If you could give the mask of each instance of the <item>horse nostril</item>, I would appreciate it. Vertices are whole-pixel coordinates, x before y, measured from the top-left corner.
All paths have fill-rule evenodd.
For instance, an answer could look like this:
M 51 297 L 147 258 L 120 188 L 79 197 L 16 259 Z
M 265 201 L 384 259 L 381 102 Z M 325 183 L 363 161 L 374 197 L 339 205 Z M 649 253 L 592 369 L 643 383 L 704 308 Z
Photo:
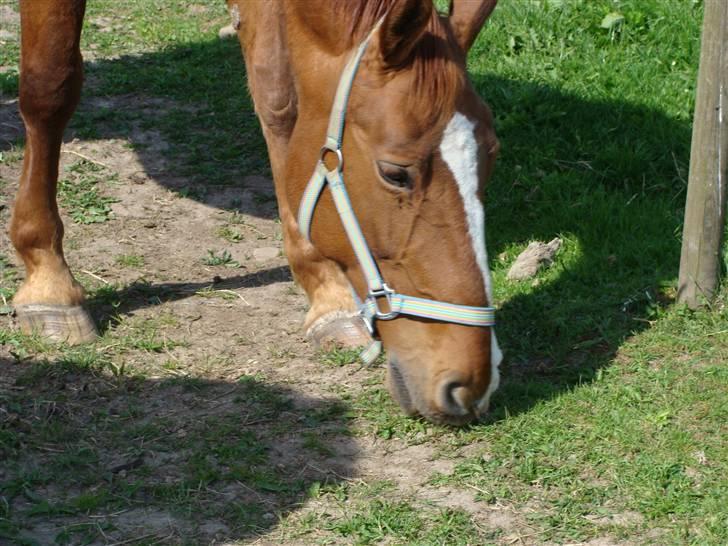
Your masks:
M 451 380 L 442 382 L 438 396 L 438 404 L 442 412 L 449 415 L 463 416 L 471 413 L 472 401 L 471 391 L 460 382 Z

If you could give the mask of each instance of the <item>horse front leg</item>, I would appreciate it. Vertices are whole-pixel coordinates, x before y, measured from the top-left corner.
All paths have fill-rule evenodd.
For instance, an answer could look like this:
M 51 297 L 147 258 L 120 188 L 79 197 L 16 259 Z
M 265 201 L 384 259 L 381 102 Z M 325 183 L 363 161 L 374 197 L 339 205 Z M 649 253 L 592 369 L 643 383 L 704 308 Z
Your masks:
M 292 179 L 287 172 L 291 143 L 298 120 L 298 100 L 290 62 L 286 35 L 285 8 L 283 3 L 248 2 L 243 0 L 228 0 L 233 26 L 238 32 L 247 69 L 247 79 L 268 150 L 282 225 L 285 251 L 294 277 L 307 294 L 311 306 L 303 323 L 307 337 L 318 346 L 328 347 L 333 345 L 360 346 L 371 344 L 371 337 L 356 310 L 348 280 L 338 265 L 324 257 L 299 233 L 294 211 L 289 204 L 287 182 Z
M 276 189 L 283 234 L 284 248 L 291 270 L 296 281 L 306 292 L 310 306 L 303 325 L 306 335 L 317 347 L 328 348 L 336 346 L 352 347 L 367 346 L 372 342 L 372 338 L 359 314 L 348 278 L 337 264 L 320 254 L 316 248 L 300 234 L 299 227 L 286 195 L 285 181 L 292 179 L 285 174 L 285 156 L 290 143 L 288 138 L 275 134 L 266 123 L 264 116 L 260 116 L 262 128 L 267 142 Z
M 26 268 L 26 278 L 13 299 L 19 325 L 25 333 L 35 332 L 50 340 L 79 343 L 91 340 L 96 336 L 96 329 L 90 317 L 83 307 L 84 291 L 74 278 L 64 258 L 62 242 L 64 232 L 56 201 L 59 158 L 63 132 L 79 100 L 83 76 L 82 60 L 79 43 L 86 0 L 56 0 L 49 2 L 22 0 L 20 4 L 21 25 L 20 110 L 26 129 L 26 141 L 22 171 L 10 227 L 10 237 Z
M 334 346 L 355 347 L 368 346 L 373 340 L 364 322 L 360 316 L 352 295 L 352 289 L 346 276 L 337 264 L 321 255 L 310 242 L 301 237 L 297 224 L 292 215 L 281 215 L 284 231 L 284 242 L 286 254 L 295 279 L 307 294 L 310 305 L 304 324 L 306 335 L 317 347 L 330 348 Z

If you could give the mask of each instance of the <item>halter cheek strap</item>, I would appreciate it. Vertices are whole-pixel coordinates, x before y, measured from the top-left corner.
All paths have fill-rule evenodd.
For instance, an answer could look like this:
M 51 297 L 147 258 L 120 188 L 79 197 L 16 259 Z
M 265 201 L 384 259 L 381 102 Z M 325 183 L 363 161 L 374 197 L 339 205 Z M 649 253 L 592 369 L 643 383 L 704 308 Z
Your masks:
M 402 295 L 387 286 L 371 253 L 353 209 L 344 183 L 342 142 L 348 99 L 358 67 L 373 34 L 381 24 L 381 20 L 358 47 L 344 68 L 337 89 L 329 121 L 325 143 L 322 148 L 319 160 L 304 192 L 298 211 L 298 226 L 303 236 L 310 240 L 310 228 L 315 208 L 324 186 L 328 185 L 347 236 L 365 277 L 368 291 L 360 307 L 360 314 L 373 335 L 375 320 L 391 320 L 403 314 L 439 321 L 479 327 L 492 327 L 495 323 L 493 307 L 473 307 Z M 366 364 L 373 362 L 381 351 L 381 342 L 375 341 L 359 355 Z M 331 171 L 325 165 L 323 159 L 328 152 L 335 153 L 339 162 Z M 379 306 L 386 299 L 386 310 Z

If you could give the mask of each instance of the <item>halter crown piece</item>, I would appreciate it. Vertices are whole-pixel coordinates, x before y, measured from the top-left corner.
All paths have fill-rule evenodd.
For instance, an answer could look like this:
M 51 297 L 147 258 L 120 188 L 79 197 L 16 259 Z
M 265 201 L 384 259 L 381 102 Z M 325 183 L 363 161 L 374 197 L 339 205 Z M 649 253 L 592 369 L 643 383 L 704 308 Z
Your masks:
M 348 99 L 358 67 L 372 36 L 381 24 L 381 19 L 352 55 L 345 67 L 340 78 L 330 116 L 326 139 L 314 172 L 308 183 L 299 206 L 298 217 L 299 229 L 303 236 L 310 240 L 310 228 L 315 208 L 324 186 L 328 185 L 345 231 L 366 279 L 368 291 L 362 303 L 354 292 L 354 296 L 359 304 L 359 311 L 369 330 L 374 335 L 374 320 L 391 320 L 403 314 L 439 321 L 479 327 L 492 327 L 495 323 L 493 307 L 475 307 L 437 301 L 399 294 L 385 283 L 368 246 L 353 210 L 344 184 L 342 143 Z M 381 341 L 375 341 L 360 354 L 361 360 L 366 364 L 373 362 L 381 352 Z M 328 170 L 323 160 L 328 151 L 337 155 L 338 163 L 334 169 Z M 378 306 L 381 298 L 387 300 L 388 310 L 384 311 Z

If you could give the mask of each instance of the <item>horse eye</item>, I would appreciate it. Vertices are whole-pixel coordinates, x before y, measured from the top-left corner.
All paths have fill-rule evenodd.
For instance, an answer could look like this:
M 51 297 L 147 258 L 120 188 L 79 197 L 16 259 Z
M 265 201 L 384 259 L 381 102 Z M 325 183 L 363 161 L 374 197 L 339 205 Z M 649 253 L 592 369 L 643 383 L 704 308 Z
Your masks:
M 404 189 L 411 189 L 413 185 L 412 179 L 406 167 L 388 162 L 384 161 L 377 161 L 377 166 L 380 177 L 388 184 L 397 188 Z

